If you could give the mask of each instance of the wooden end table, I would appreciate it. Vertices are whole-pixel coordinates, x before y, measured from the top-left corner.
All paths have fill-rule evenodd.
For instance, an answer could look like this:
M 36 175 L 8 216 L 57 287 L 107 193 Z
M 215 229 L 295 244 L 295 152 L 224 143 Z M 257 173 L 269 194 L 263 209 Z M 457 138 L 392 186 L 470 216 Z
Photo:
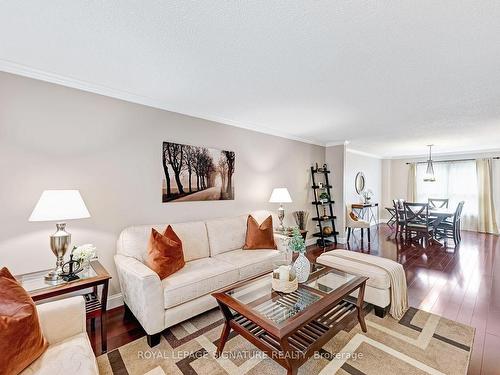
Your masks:
M 76 280 L 68 282 L 62 281 L 55 285 L 49 284 L 45 282 L 44 277 L 50 270 L 39 271 L 15 276 L 16 278 L 35 302 L 54 297 L 91 288 L 93 292 L 84 294 L 86 306 L 86 315 L 87 319 L 91 319 L 91 327 L 95 330 L 95 318 L 100 316 L 101 324 L 101 344 L 102 353 L 107 352 L 107 301 L 109 281 L 111 277 L 102 265 L 97 260 L 93 260 L 88 271 L 83 271 L 78 274 L 80 278 Z M 99 300 L 98 291 L 98 286 L 102 286 L 101 297 Z
M 286 294 L 273 291 L 271 287 L 271 273 L 250 280 L 244 281 L 212 294 L 216 299 L 225 318 L 225 322 L 216 354 L 220 356 L 232 328 L 274 360 L 287 369 L 288 375 L 295 375 L 303 363 L 340 331 L 356 324 L 356 318 L 364 332 L 366 332 L 363 307 L 365 285 L 368 278 L 354 275 L 316 263 L 312 263 L 310 278 L 304 283 L 300 284 L 296 291 Z M 347 297 L 355 290 L 359 290 L 357 300 Z

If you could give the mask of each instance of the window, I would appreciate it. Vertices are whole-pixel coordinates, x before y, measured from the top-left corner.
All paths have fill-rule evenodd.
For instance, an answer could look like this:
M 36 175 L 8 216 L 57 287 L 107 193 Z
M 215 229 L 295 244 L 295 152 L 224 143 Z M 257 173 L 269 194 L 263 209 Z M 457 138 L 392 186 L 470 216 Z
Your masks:
M 478 193 L 476 169 L 476 165 L 475 161 L 460 161 L 458 162 L 434 163 L 434 168 L 436 181 L 432 182 L 424 182 L 423 180 L 426 170 L 427 164 L 417 164 L 417 171 L 416 190 L 418 202 L 427 202 L 428 198 L 449 198 L 449 208 L 454 209 L 460 201 L 465 201 L 462 216 L 462 228 L 468 230 L 477 230 L 478 208 Z

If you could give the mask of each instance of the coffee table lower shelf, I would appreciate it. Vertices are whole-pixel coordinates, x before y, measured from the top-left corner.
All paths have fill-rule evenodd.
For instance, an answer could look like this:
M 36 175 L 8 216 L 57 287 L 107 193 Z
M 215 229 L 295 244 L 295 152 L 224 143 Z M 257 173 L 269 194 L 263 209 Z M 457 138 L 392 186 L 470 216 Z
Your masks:
M 358 309 L 355 303 L 343 299 L 341 302 L 329 310 L 321 316 L 300 327 L 287 337 L 281 339 L 274 337 L 268 332 L 252 321 L 239 313 L 234 314 L 232 319 L 229 322 L 231 328 L 240 334 L 264 352 L 271 358 L 286 368 L 292 368 L 296 369 L 340 331 L 359 322 L 365 332 L 366 330 L 363 317 L 358 315 Z M 221 341 L 217 352 L 218 356 L 222 351 L 225 343 Z M 291 361 L 294 366 L 290 366 Z M 361 316 L 364 313 L 360 311 Z

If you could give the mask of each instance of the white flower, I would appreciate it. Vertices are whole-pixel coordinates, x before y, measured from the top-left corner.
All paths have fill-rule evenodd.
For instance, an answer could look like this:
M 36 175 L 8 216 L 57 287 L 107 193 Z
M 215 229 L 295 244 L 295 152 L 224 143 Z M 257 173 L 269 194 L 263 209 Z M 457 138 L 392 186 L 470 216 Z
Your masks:
M 88 261 L 96 257 L 96 248 L 94 245 L 90 244 L 83 244 L 85 245 L 76 246 L 74 247 L 72 252 L 74 261 L 75 260 L 86 261 Z

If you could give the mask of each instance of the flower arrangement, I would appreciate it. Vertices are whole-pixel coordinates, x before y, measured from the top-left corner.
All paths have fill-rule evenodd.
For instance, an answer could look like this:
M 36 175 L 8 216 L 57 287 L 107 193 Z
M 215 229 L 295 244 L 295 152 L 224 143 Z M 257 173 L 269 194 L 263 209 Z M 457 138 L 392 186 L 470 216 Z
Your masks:
M 365 203 L 369 203 L 369 202 L 373 196 L 373 191 L 371 189 L 367 189 L 362 192 L 362 196 L 364 200 Z
M 95 246 L 91 244 L 83 244 L 85 245 L 75 246 L 73 247 L 72 252 L 73 259 L 76 260 L 85 265 L 89 264 L 90 260 L 96 257 L 97 255 Z
M 304 253 L 306 249 L 305 242 L 300 231 L 296 226 L 292 230 L 292 235 L 288 240 L 288 246 L 291 251 L 299 253 Z

